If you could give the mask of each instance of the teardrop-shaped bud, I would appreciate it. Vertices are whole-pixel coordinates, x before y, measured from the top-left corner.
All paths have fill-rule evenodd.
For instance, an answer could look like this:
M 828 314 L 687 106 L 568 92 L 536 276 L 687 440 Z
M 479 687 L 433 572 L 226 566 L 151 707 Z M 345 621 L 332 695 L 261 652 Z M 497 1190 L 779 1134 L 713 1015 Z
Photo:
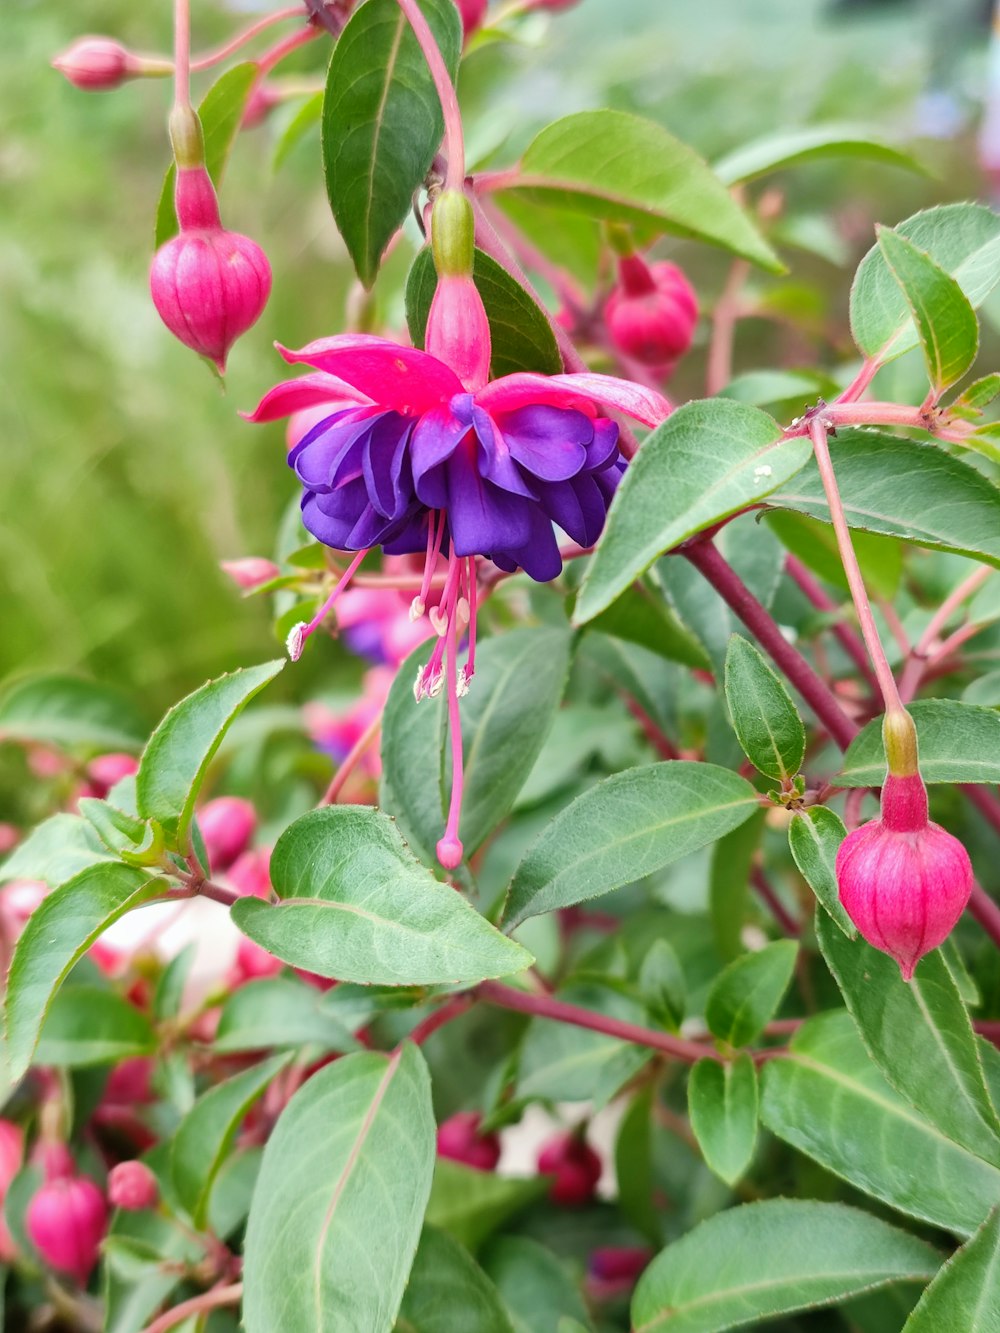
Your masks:
M 478 1112 L 468 1111 L 455 1113 L 440 1125 L 437 1132 L 437 1152 L 439 1156 L 453 1160 L 482 1171 L 493 1171 L 499 1162 L 501 1151 L 500 1141 L 497 1133 L 480 1133 L 481 1118 Z
M 689 348 L 698 319 L 698 302 L 693 288 L 677 265 L 661 261 L 648 266 L 639 255 L 630 255 L 619 259 L 619 283 L 613 290 L 605 306 L 605 319 L 609 333 L 616 347 L 625 354 L 644 364 L 659 368 L 671 367 Z
M 106 1232 L 108 1211 L 104 1196 L 95 1182 L 84 1176 L 65 1176 L 49 1180 L 39 1188 L 29 1204 L 26 1214 L 26 1229 L 31 1240 L 43 1260 L 56 1271 L 71 1276 L 81 1286 L 85 1285 L 98 1257 L 100 1244 Z

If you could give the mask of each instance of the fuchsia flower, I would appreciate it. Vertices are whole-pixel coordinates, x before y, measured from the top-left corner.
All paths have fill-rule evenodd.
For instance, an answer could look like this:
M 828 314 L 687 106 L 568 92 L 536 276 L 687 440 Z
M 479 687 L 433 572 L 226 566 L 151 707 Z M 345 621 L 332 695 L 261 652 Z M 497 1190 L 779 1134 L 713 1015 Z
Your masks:
M 117 88 L 130 79 L 145 76 L 161 76 L 170 72 L 172 67 L 168 61 L 145 58 L 134 54 L 113 39 L 103 36 L 86 36 L 75 40 L 68 48 L 53 59 L 51 63 L 73 86 L 86 91 L 109 91 Z
M 468 235 L 463 234 L 465 200 L 455 192 L 444 192 L 434 207 L 435 257 L 440 277 L 427 322 L 426 352 L 370 335 L 347 334 L 319 340 L 298 351 L 281 350 L 287 361 L 312 365 L 314 373 L 280 384 L 266 395 L 249 419 L 267 421 L 327 402 L 330 412 L 293 447 L 287 459 L 303 485 L 302 518 L 308 531 L 334 549 L 358 552 L 330 598 L 309 624 L 296 627 L 288 642 L 294 660 L 371 547 L 380 546 L 389 554 L 426 553 L 423 583 L 410 611 L 415 619 L 427 611 L 432 576 L 441 557 L 446 560 L 447 580 L 429 620 L 440 637 L 414 687 L 418 699 L 447 688 L 452 739 L 458 733 L 456 699 L 465 692 L 475 670 L 476 557 L 487 557 L 508 573 L 520 568 L 536 581 L 551 581 L 563 568 L 555 526 L 586 548 L 596 543 L 625 464 L 618 447 L 618 427 L 600 409 L 617 409 L 652 427 L 669 415 L 670 403 L 655 391 L 602 374 L 514 374 L 487 383 L 492 344 L 485 309 L 471 276 L 471 214 Z M 452 869 L 463 857 L 457 827 L 462 778 L 459 752 L 448 826 L 438 850 L 441 863 Z M 454 229 L 440 246 L 438 220 L 443 203 Z M 464 667 L 457 666 L 458 643 L 468 633 L 468 654 Z
M 71 1276 L 81 1287 L 85 1286 L 98 1257 L 100 1245 L 107 1230 L 108 1210 L 104 1195 L 96 1183 L 87 1176 L 77 1175 L 71 1157 L 66 1152 L 59 1161 L 53 1153 L 45 1160 L 46 1179 L 30 1201 L 25 1216 L 25 1224 L 28 1235 L 44 1261 L 56 1271 Z
M 612 291 L 605 306 L 605 319 L 613 342 L 621 351 L 644 364 L 667 370 L 689 349 L 698 318 L 698 304 L 696 294 L 682 271 L 670 262 L 658 262 L 648 266 L 639 255 L 630 255 L 619 259 L 619 284 Z
M 437 1132 L 437 1152 L 439 1156 L 459 1162 L 481 1171 L 494 1171 L 502 1155 L 499 1136 L 494 1132 L 480 1133 L 481 1114 L 473 1111 L 463 1111 L 452 1115 L 439 1126 Z
M 122 1162 L 113 1167 L 108 1178 L 108 1198 L 112 1207 L 128 1211 L 141 1211 L 155 1207 L 159 1197 L 158 1179 L 144 1162 L 134 1159 Z

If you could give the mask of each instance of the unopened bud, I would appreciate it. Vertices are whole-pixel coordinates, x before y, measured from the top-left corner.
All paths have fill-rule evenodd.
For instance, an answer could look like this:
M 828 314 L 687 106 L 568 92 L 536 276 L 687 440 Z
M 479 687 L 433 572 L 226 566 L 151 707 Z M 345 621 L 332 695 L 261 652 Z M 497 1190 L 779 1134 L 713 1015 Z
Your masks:
M 104 1196 L 96 1183 L 84 1176 L 63 1177 L 48 1181 L 40 1187 L 28 1206 L 25 1219 L 27 1233 L 44 1262 L 58 1272 L 69 1275 L 81 1286 L 85 1285 L 98 1258 L 99 1248 L 107 1227 L 107 1207 Z
M 468 1111 L 454 1114 L 440 1125 L 437 1132 L 437 1152 L 439 1156 L 459 1162 L 482 1171 L 493 1171 L 499 1162 L 501 1151 L 499 1136 L 494 1133 L 482 1134 L 479 1129 L 481 1118 L 478 1112 Z
M 276 564 L 262 557 L 246 557 L 241 559 L 220 562 L 221 569 L 242 589 L 250 591 L 279 576 L 281 571 Z
M 436 853 L 438 861 L 443 868 L 450 870 L 454 870 L 461 864 L 464 857 L 464 848 L 462 842 L 456 837 L 444 837 L 436 844 Z
M 63 52 L 53 59 L 52 66 L 65 76 L 78 89 L 89 91 L 110 91 L 131 79 L 141 77 L 163 77 L 173 72 L 170 62 L 137 56 L 112 39 L 101 36 L 88 36 L 76 40 Z
M 127 1211 L 140 1211 L 154 1208 L 159 1199 L 159 1188 L 157 1178 L 146 1164 L 138 1160 L 130 1160 L 118 1164 L 110 1172 L 108 1178 L 108 1198 L 112 1206 Z
M 575 1133 L 566 1133 L 558 1136 L 543 1147 L 538 1156 L 537 1163 L 540 1172 L 554 1177 L 549 1193 L 550 1199 L 557 1204 L 568 1207 L 580 1207 L 591 1201 L 602 1173 L 602 1162 L 591 1147 Z
M 619 259 L 619 283 L 612 292 L 605 306 L 605 319 L 611 339 L 620 351 L 644 364 L 660 368 L 672 366 L 689 348 L 698 319 L 698 302 L 693 289 L 680 269 L 671 263 L 659 262 L 648 266 L 640 256 L 632 255 Z
M 224 871 L 234 863 L 247 848 L 257 825 L 256 813 L 252 804 L 246 800 L 234 797 L 220 797 L 206 803 L 196 815 L 212 871 Z
M 132 755 L 124 753 L 110 753 L 98 757 L 91 761 L 87 768 L 87 776 L 94 795 L 103 799 L 119 781 L 136 773 L 138 769 L 138 760 Z

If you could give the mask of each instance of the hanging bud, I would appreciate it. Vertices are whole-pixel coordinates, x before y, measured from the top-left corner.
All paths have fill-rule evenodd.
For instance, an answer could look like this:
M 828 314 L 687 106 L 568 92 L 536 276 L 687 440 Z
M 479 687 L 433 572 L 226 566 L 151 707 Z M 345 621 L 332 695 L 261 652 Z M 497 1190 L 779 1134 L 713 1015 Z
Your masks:
M 107 1229 L 107 1207 L 104 1196 L 96 1183 L 84 1176 L 62 1176 L 47 1180 L 32 1198 L 26 1213 L 26 1230 L 39 1255 L 54 1270 L 71 1276 L 81 1287 L 85 1285 L 97 1261 L 100 1245 Z
M 493 1171 L 499 1162 L 501 1151 L 499 1136 L 495 1133 L 481 1134 L 479 1130 L 481 1116 L 476 1112 L 459 1112 L 444 1121 L 439 1127 L 437 1133 L 437 1152 L 439 1156 L 453 1160 L 482 1171 Z
M 251 591 L 279 576 L 281 571 L 276 564 L 262 557 L 245 557 L 237 560 L 220 562 L 220 567 L 242 590 Z
M 139 77 L 161 77 L 169 75 L 173 68 L 171 62 L 137 56 L 112 39 L 100 36 L 88 36 L 76 40 L 67 49 L 52 60 L 52 66 L 65 76 L 67 80 L 79 89 L 89 91 L 107 91 L 115 89 L 127 81 Z
M 170 331 L 185 345 L 212 361 L 222 374 L 231 345 L 258 320 L 267 302 L 271 285 L 271 268 L 262 249 L 246 236 L 222 228 L 215 189 L 203 162 L 204 154 L 200 123 L 191 108 L 176 108 L 171 117 L 171 134 L 177 166 L 174 200 L 180 233 L 161 247 L 154 257 L 149 278 L 154 306 Z
M 619 283 L 612 291 L 605 306 L 605 319 L 610 336 L 618 349 L 643 364 L 664 369 L 671 367 L 689 348 L 698 319 L 698 304 L 695 292 L 679 268 L 669 262 L 658 262 L 648 266 L 639 255 L 632 254 L 619 257 Z
M 905 981 L 910 981 L 919 959 L 942 943 L 954 927 L 969 900 L 974 876 L 968 854 L 959 840 L 928 818 L 927 792 L 917 766 L 916 737 L 909 714 L 897 710 L 886 717 L 883 729 L 889 771 L 882 789 L 880 817 L 853 831 L 843 842 L 835 859 L 840 901 L 863 937 L 872 945 L 896 959 Z
M 482 25 L 488 6 L 488 0 L 455 0 L 462 19 L 464 36 L 466 40 Z
M 197 812 L 197 820 L 209 859 L 211 870 L 217 872 L 227 870 L 246 851 L 257 824 L 257 817 L 251 802 L 235 797 L 219 797 L 209 802 Z
M 537 1159 L 538 1171 L 554 1177 L 548 1196 L 554 1203 L 568 1207 L 579 1207 L 591 1202 L 603 1169 L 599 1156 L 578 1133 L 564 1133 L 553 1139 L 541 1149 Z
M 108 1179 L 108 1197 L 112 1207 L 128 1211 L 140 1211 L 155 1208 L 159 1197 L 159 1187 L 156 1177 L 146 1164 L 138 1160 L 130 1160 L 118 1164 L 110 1171 Z

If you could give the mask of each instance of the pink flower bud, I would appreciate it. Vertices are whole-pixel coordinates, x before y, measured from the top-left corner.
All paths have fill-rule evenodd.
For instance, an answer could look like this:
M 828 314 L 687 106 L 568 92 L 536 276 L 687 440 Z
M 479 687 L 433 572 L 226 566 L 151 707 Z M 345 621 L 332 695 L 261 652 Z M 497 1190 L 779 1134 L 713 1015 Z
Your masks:
M 0 855 L 3 855 L 10 851 L 17 845 L 20 840 L 21 836 L 20 830 L 13 824 L 6 822 L 0 822 Z
M 251 803 L 240 798 L 230 797 L 219 797 L 209 802 L 198 812 L 197 817 L 212 871 L 222 871 L 231 866 L 246 850 L 257 824 L 256 814 Z
M 107 1207 L 104 1196 L 98 1186 L 86 1176 L 63 1177 L 49 1180 L 42 1185 L 32 1199 L 26 1213 L 27 1233 L 43 1260 L 58 1272 L 70 1275 L 81 1286 L 85 1285 L 98 1258 L 99 1248 L 107 1227 Z
M 455 0 L 462 19 L 464 35 L 467 40 L 482 24 L 488 7 L 488 0 Z
M 237 858 L 228 869 L 227 878 L 230 885 L 243 895 L 267 899 L 271 892 L 271 883 L 269 873 L 270 848 L 259 848 L 245 853 Z
M 500 1139 L 496 1133 L 479 1134 L 481 1117 L 477 1111 L 458 1112 L 446 1120 L 439 1127 L 437 1133 L 437 1152 L 439 1156 L 459 1162 L 482 1171 L 494 1171 L 501 1155 Z
M 909 981 L 920 958 L 943 942 L 958 920 L 970 897 L 973 875 L 968 855 L 961 842 L 940 826 L 929 821 L 926 790 L 918 772 L 903 776 L 888 775 L 882 789 L 881 816 L 857 829 L 844 840 L 835 859 L 840 901 L 865 940 L 898 961 L 904 980 Z
M 619 259 L 620 284 L 614 288 L 605 306 L 605 319 L 612 341 L 620 351 L 644 364 L 660 368 L 669 367 L 689 349 L 698 317 L 698 304 L 695 292 L 679 268 L 671 263 L 659 262 L 649 266 L 636 254 Z
M 600 1283 L 633 1285 L 652 1259 L 655 1252 L 647 1247 L 636 1247 L 614 1246 L 595 1249 L 591 1254 L 588 1266 L 589 1274 Z
M 550 1199 L 557 1204 L 568 1207 L 578 1207 L 587 1204 L 593 1197 L 603 1169 L 600 1158 L 588 1144 L 574 1133 L 565 1133 L 551 1140 L 539 1153 L 537 1163 L 540 1172 L 555 1177 L 549 1192 Z
M 0 1119 L 0 1203 L 1 1205 L 11 1182 L 20 1169 L 24 1147 L 24 1133 L 19 1125 L 9 1120 Z
M 262 557 L 246 557 L 241 559 L 220 562 L 220 567 L 240 588 L 250 591 L 279 576 L 280 568 L 272 562 Z
M 122 45 L 107 37 L 91 36 L 78 39 L 52 61 L 52 65 L 77 88 L 89 91 L 106 91 L 115 89 L 131 78 L 143 72 L 143 62 L 126 50 Z
M 271 285 L 271 268 L 261 247 L 245 236 L 222 228 L 214 187 L 204 166 L 179 168 L 175 196 L 180 233 L 156 251 L 151 268 L 150 283 L 154 305 L 169 330 L 186 346 L 213 361 L 222 373 L 232 344 L 258 320 L 267 302 Z
M 146 1057 L 131 1057 L 122 1061 L 113 1068 L 105 1087 L 104 1102 L 117 1105 L 146 1104 L 154 1100 L 152 1085 L 153 1061 Z
M 87 766 L 87 776 L 93 793 L 103 799 L 118 781 L 137 772 L 138 768 L 138 761 L 133 755 L 122 753 L 109 753 L 96 758 Z
M 235 989 L 247 982 L 276 975 L 284 966 L 281 960 L 270 954 L 261 946 L 248 938 L 241 938 L 238 944 L 235 960 L 227 977 L 227 986 L 231 989 Z
M 159 1188 L 157 1178 L 146 1164 L 138 1160 L 129 1160 L 116 1165 L 108 1175 L 108 1198 L 112 1206 L 127 1211 L 139 1211 L 154 1208 L 159 1199 Z

